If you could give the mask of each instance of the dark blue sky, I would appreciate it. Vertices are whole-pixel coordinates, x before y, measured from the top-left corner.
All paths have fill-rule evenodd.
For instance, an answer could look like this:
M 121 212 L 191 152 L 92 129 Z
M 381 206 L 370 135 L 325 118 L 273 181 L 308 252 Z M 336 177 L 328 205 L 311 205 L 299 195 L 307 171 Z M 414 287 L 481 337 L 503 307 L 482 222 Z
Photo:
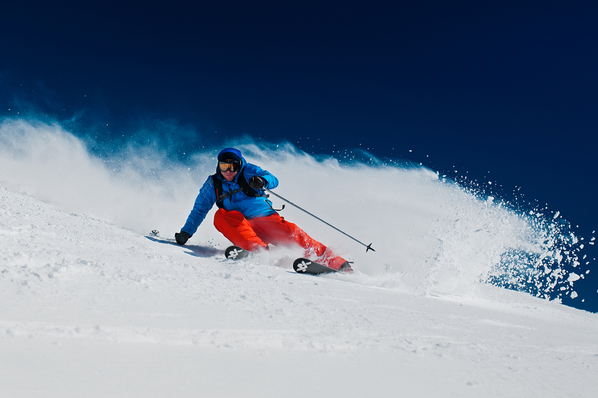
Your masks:
M 14 2 L 3 5 L 0 17 L 0 112 L 4 116 L 35 109 L 62 121 L 78 116 L 79 123 L 96 128 L 101 139 L 109 140 L 132 132 L 141 127 L 150 127 L 158 119 L 177 123 L 187 135 L 171 137 L 189 146 L 188 152 L 208 142 L 219 142 L 246 134 L 269 142 L 287 140 L 310 153 L 329 153 L 357 148 L 368 149 L 375 155 L 419 161 L 436 170 L 500 184 L 507 200 L 513 190 L 531 202 L 560 211 L 580 235 L 589 237 L 598 226 L 595 183 L 598 122 L 598 3 L 591 1 L 357 1 L 223 1 L 118 2 Z M 588 278 L 584 283 L 596 295 L 597 279 Z

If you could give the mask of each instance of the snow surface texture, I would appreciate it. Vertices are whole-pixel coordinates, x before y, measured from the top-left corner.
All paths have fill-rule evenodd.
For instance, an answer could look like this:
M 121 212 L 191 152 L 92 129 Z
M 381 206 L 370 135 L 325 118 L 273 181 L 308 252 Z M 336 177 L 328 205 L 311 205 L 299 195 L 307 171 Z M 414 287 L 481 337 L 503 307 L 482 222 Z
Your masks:
M 172 163 L 155 152 L 136 147 L 103 160 L 90 155 L 81 141 L 55 125 L 5 120 L 0 133 L 0 396 L 14 397 L 177 396 L 235 397 L 426 396 L 509 396 L 533 397 L 592 396 L 598 388 L 598 316 L 493 285 L 517 284 L 521 273 L 527 276 L 521 289 L 540 297 L 558 288 L 572 295 L 577 274 L 567 268 L 577 265 L 576 238 L 535 215 L 525 218 L 488 199 L 480 199 L 426 169 L 358 165 L 344 166 L 332 159 L 320 161 L 287 147 L 274 151 L 254 146 L 243 146 L 247 158 L 276 174 L 283 182 L 276 191 L 367 243 L 374 242 L 375 254 L 287 205 L 282 215 L 356 263 L 354 275 L 305 276 L 290 269 L 298 250 L 282 247 L 264 255 L 237 262 L 224 259 L 223 250 L 229 243 L 211 226 L 211 214 L 184 248 L 168 239 L 182 226 L 201 184 L 214 167 L 214 152 L 197 154 L 188 165 Z M 145 237 L 153 228 L 161 230 L 161 237 Z

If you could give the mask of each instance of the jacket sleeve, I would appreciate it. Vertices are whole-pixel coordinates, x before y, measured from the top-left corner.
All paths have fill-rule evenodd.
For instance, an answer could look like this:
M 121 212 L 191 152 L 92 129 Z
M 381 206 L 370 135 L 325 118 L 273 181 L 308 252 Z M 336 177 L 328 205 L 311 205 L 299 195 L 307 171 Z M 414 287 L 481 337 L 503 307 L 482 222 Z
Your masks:
M 213 180 L 211 174 L 201 188 L 195 201 L 194 206 L 181 230 L 188 233 L 192 236 L 203 221 L 210 210 L 216 202 L 216 199 Z
M 251 164 L 247 164 L 245 167 L 244 174 L 247 181 L 254 176 L 258 176 L 262 178 L 265 182 L 264 188 L 273 189 L 277 187 L 279 182 L 277 178 L 269 172 L 263 169 L 258 166 Z

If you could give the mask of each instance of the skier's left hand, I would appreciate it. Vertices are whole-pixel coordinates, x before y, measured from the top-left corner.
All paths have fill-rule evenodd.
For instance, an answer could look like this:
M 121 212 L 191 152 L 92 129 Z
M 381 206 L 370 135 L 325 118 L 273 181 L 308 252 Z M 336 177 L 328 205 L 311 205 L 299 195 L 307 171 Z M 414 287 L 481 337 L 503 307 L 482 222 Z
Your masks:
M 180 245 L 184 245 L 190 237 L 190 236 L 191 235 L 184 231 L 180 231 L 179 233 L 175 233 L 175 238 L 176 242 Z
M 257 176 L 254 176 L 249 179 L 248 184 L 251 188 L 256 189 L 262 189 L 264 186 L 264 180 L 261 178 Z

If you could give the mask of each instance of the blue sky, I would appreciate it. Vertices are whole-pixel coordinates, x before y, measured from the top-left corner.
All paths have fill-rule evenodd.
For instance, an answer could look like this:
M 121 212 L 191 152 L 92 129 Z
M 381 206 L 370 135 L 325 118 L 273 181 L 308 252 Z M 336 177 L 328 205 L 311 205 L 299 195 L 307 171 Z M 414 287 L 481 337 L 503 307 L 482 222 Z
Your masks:
M 255 1 L 191 1 L 107 3 L 24 2 L 5 4 L 0 19 L 0 99 L 2 116 L 34 112 L 66 122 L 76 120 L 104 141 L 124 139 L 140 129 L 154 130 L 164 122 L 181 127 L 164 133 L 192 153 L 193 147 L 222 142 L 245 135 L 267 142 L 287 141 L 312 154 L 333 154 L 362 148 L 381 158 L 406 159 L 456 177 L 491 182 L 507 200 L 527 201 L 561 214 L 581 236 L 591 237 L 598 224 L 595 197 L 598 91 L 598 39 L 594 23 L 598 18 L 598 4 L 588 1 L 557 2 L 549 1 L 488 2 L 466 1 L 369 2 Z M 596 278 L 584 281 L 588 292 L 596 291 Z

